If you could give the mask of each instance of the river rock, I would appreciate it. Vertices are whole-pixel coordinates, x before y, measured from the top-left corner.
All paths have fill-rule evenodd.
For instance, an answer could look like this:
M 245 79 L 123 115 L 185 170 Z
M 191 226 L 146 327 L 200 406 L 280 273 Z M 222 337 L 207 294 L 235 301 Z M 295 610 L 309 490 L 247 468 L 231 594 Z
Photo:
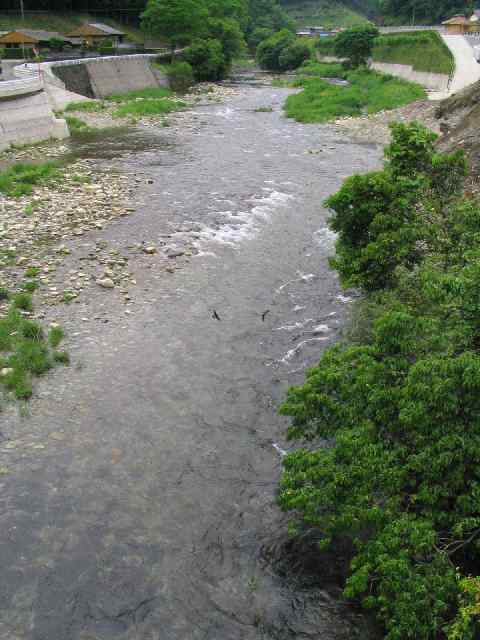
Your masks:
M 104 277 L 106 278 L 97 279 L 97 284 L 103 288 L 110 289 L 114 288 L 115 285 L 112 279 L 108 277 Z
M 185 250 L 179 247 L 172 246 L 168 246 L 165 250 L 165 254 L 170 258 L 180 257 L 180 256 L 184 255 L 185 251 Z
M 149 246 L 143 247 L 143 252 L 147 254 L 152 255 L 156 253 L 157 252 L 157 248 L 154 246 L 153 245 Z

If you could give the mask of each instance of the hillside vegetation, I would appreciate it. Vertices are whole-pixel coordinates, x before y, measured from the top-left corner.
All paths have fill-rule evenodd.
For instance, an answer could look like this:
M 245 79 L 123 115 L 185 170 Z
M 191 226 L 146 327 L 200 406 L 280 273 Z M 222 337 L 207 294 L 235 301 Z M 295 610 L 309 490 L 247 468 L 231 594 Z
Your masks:
M 429 31 L 422 31 L 381 36 L 376 41 L 373 51 L 373 61 L 412 65 L 415 70 L 429 72 L 450 74 L 454 67 L 454 59 L 451 52 L 437 32 Z
M 358 24 L 365 23 L 367 20 L 365 16 L 338 0 L 298 0 L 291 2 L 284 2 L 282 3 L 286 12 L 295 23 L 297 27 L 310 26 L 323 26 L 327 28 L 340 27 L 349 27 Z

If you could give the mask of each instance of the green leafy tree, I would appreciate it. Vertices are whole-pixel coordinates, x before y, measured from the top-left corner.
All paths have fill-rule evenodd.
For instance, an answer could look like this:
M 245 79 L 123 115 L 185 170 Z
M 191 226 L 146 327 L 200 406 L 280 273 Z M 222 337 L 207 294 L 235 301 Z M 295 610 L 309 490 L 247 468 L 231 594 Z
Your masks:
M 283 49 L 279 56 L 279 67 L 283 70 L 293 70 L 298 68 L 312 56 L 312 52 L 311 49 L 307 43 L 298 40 L 293 42 Z
M 192 66 L 195 79 L 200 82 L 203 81 L 218 81 L 225 77 L 228 70 L 228 63 L 224 54 L 222 44 L 219 40 L 212 39 L 196 40 L 191 46 L 187 48 L 184 55 L 187 62 Z
M 232 18 L 210 18 L 208 21 L 208 29 L 210 38 L 220 41 L 222 45 L 223 54 L 228 65 L 231 63 L 234 58 L 239 56 L 245 51 L 245 41 L 238 21 Z
M 351 563 L 344 594 L 374 612 L 385 628 L 385 640 L 473 640 L 480 637 L 480 591 L 478 573 L 480 551 L 480 202 L 462 198 L 465 163 L 460 154 L 440 155 L 433 149 L 434 136 L 417 124 L 395 126 L 384 172 L 349 178 L 333 200 L 338 206 L 336 223 L 342 248 L 371 245 L 390 227 L 394 238 L 412 226 L 418 236 L 409 250 L 420 249 L 414 261 L 398 262 L 395 280 L 383 288 L 379 282 L 360 307 L 365 310 L 351 330 L 351 343 L 338 345 L 324 353 L 319 364 L 308 372 L 305 384 L 290 390 L 281 412 L 291 417 L 289 438 L 310 441 L 309 447 L 297 449 L 285 457 L 279 499 L 282 508 L 293 513 L 296 531 L 308 531 L 317 541 L 317 553 L 330 546 L 350 549 Z M 377 254 L 381 264 L 387 253 Z M 391 251 L 399 249 L 396 239 Z
M 141 26 L 143 30 L 153 36 L 161 38 L 168 42 L 172 50 L 172 56 L 177 46 L 190 42 L 201 32 L 204 27 L 208 14 L 205 0 L 148 0 L 147 6 L 142 16 Z
M 276 71 L 282 70 L 280 62 L 280 56 L 283 50 L 295 42 L 295 36 L 291 31 L 284 29 L 275 33 L 266 40 L 260 43 L 257 49 L 256 58 L 261 67 L 269 70 Z
M 348 58 L 350 65 L 354 68 L 366 64 L 371 55 L 375 39 L 379 34 L 378 29 L 372 25 L 358 25 L 350 28 L 340 33 L 336 36 L 334 49 L 337 56 L 343 58 Z
M 326 203 L 334 212 L 328 224 L 338 235 L 335 257 L 330 262 L 339 273 L 344 286 L 357 287 L 369 292 L 396 285 L 396 270 L 400 267 L 411 269 L 422 260 L 428 249 L 426 242 L 432 235 L 432 220 L 441 220 L 443 210 L 448 207 L 452 197 L 458 196 L 466 174 L 466 164 L 462 154 L 441 155 L 435 153 L 434 144 L 436 136 L 417 123 L 408 125 L 392 124 L 393 141 L 386 152 L 388 163 L 383 171 L 354 176 L 346 180 L 340 191 L 328 199 Z

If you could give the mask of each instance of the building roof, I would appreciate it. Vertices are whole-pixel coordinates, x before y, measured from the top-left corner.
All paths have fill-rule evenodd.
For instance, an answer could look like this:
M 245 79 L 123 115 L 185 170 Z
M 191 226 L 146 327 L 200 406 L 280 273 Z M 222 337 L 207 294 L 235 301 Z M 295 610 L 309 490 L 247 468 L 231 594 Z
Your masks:
M 459 16 L 455 16 L 450 19 L 443 22 L 441 23 L 444 25 L 464 25 L 469 23 L 469 21 L 466 17 L 462 15 L 457 15 Z
M 66 35 L 69 37 L 102 36 L 122 36 L 126 33 L 117 30 L 109 26 L 102 23 L 90 23 L 82 25 L 73 31 Z
M 40 40 L 36 37 L 28 34 L 22 31 L 11 31 L 0 37 L 0 44 L 38 44 Z

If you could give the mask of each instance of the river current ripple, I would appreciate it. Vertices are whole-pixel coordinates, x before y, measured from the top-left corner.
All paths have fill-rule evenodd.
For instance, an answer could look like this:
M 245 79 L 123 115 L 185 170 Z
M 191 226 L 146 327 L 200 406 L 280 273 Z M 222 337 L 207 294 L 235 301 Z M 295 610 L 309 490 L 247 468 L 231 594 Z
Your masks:
M 106 238 L 119 244 L 146 238 L 155 244 L 172 231 L 174 243 L 194 242 L 197 253 L 183 269 L 157 280 L 133 318 L 121 326 L 113 320 L 102 328 L 101 345 L 86 342 L 81 353 L 84 366 L 71 368 L 62 381 L 49 380 L 55 391 L 41 393 L 22 429 L 49 443 L 43 452 L 17 452 L 17 472 L 1 478 L 0 605 L 0 639 L 6 640 L 285 640 L 293 638 L 340 640 L 367 636 L 362 618 L 338 598 L 338 590 L 328 584 L 311 586 L 277 571 L 274 562 L 286 538 L 286 521 L 274 503 L 282 456 L 292 445 L 284 440 L 286 423 L 276 412 L 288 386 L 302 382 L 305 368 L 317 362 L 322 350 L 338 338 L 350 302 L 327 263 L 334 241 L 322 203 L 351 173 L 367 171 L 379 164 L 380 150 L 346 140 L 335 126 L 301 125 L 283 117 L 281 107 L 289 90 L 245 87 L 225 103 L 199 107 L 177 128 L 156 133 L 138 130 L 120 144 L 90 146 L 82 153 L 97 155 L 100 165 L 126 171 L 141 170 L 150 178 L 137 193 L 137 213 L 107 229 Z M 68 436 L 54 441 L 48 437 L 59 432 Z M 273 112 L 254 112 L 265 105 Z

